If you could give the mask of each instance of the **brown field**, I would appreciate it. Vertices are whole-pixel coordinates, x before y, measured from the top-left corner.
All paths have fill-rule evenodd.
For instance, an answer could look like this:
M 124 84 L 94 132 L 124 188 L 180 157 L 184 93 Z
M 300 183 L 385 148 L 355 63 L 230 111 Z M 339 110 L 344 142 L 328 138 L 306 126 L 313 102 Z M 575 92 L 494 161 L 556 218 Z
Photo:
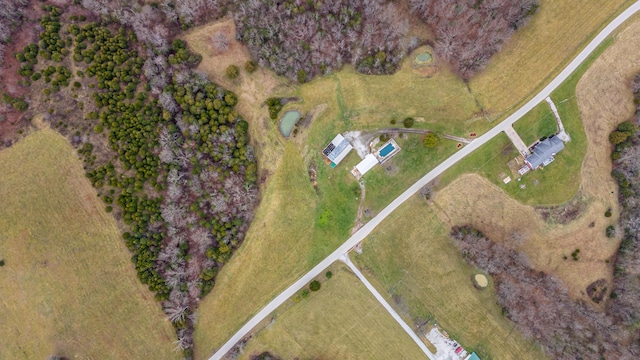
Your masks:
M 487 67 L 470 81 L 470 87 L 483 107 L 494 118 L 513 108 L 544 86 L 552 76 L 561 70 L 609 20 L 634 1 L 627 0 L 590 1 L 568 0 L 564 1 L 550 0 L 541 0 L 539 9 L 526 26 L 518 30 L 501 51 L 492 57 Z
M 266 350 L 284 359 L 360 359 L 364 360 L 413 359 L 427 359 L 412 340 L 377 301 L 365 287 L 345 265 L 337 263 L 328 268 L 333 274 L 332 279 L 321 278 L 322 286 L 319 291 L 310 293 L 307 298 L 302 298 L 298 295 L 280 307 L 272 317 L 273 321 L 257 332 L 247 344 L 239 359 L 245 360 Z
M 57 354 L 72 359 L 178 359 L 180 355 L 173 351 L 175 336 L 172 326 L 165 318 L 153 295 L 137 278 L 127 250 L 113 218 L 104 211 L 104 206 L 86 177 L 74 149 L 63 137 L 49 129 L 43 129 L 28 136 L 10 148 L 0 152 L 0 200 L 0 255 L 6 262 L 0 271 L 0 359 L 45 359 L 50 355 Z

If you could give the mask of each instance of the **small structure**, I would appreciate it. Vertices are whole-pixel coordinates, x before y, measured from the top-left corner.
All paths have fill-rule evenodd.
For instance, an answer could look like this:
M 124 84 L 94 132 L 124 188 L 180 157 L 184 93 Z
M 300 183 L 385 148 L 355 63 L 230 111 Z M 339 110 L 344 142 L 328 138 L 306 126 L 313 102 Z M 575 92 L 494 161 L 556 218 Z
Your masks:
M 379 163 L 382 164 L 399 152 L 401 149 L 394 139 L 390 139 L 374 153 L 375 157 L 377 158 Z
M 525 164 L 532 170 L 538 169 L 543 166 L 546 166 L 556 159 L 553 157 L 560 151 L 564 148 L 564 144 L 562 140 L 558 137 L 552 135 L 548 138 L 542 141 L 535 146 L 533 153 L 525 158 Z
M 473 352 L 468 356 L 463 360 L 480 360 L 479 356 L 474 352 Z
M 348 154 L 353 148 L 349 141 L 340 134 L 338 134 L 325 148 L 322 152 L 324 156 L 328 158 L 331 162 L 331 166 L 332 168 L 339 164 Z
M 359 180 L 363 175 L 374 167 L 379 163 L 375 155 L 371 154 L 367 154 L 363 160 L 352 169 L 351 173 Z
M 360 180 L 364 174 L 373 168 L 377 164 L 382 164 L 399 152 L 401 149 L 394 139 L 391 139 L 378 149 L 378 150 L 373 153 L 367 154 L 363 160 L 353 168 L 351 172 L 356 178 L 356 179 Z

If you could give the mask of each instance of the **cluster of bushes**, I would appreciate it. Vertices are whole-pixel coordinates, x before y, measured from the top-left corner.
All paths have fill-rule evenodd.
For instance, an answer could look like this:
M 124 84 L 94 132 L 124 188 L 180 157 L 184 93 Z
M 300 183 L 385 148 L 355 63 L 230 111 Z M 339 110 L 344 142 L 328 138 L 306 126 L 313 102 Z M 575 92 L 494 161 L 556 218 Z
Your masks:
M 418 42 L 403 41 L 408 29 L 408 22 L 398 12 L 393 4 L 375 1 L 344 0 L 330 1 L 311 1 L 303 2 L 288 0 L 280 2 L 243 0 L 235 3 L 234 17 L 238 31 L 238 38 L 247 45 L 253 57 L 260 65 L 269 67 L 279 74 L 301 83 L 349 63 L 353 64 L 360 72 L 370 74 L 383 74 L 395 71 L 404 54 Z
M 272 120 L 276 120 L 278 117 L 278 115 L 283 107 L 282 98 L 272 97 L 267 99 L 265 103 L 268 107 L 269 111 L 269 115 Z
M 3 93 L 2 98 L 3 103 L 11 105 L 13 108 L 19 111 L 26 111 L 29 106 L 29 105 L 25 100 L 21 98 L 13 97 L 7 93 Z
M 541 271 L 535 270 L 524 254 L 517 252 L 501 243 L 496 243 L 488 239 L 479 231 L 467 226 L 453 228 L 451 234 L 456 245 L 467 262 L 487 272 L 493 277 L 498 305 L 502 307 L 503 314 L 511 320 L 525 337 L 535 339 L 551 358 L 566 359 L 570 358 L 593 359 L 611 358 L 620 359 L 632 359 L 640 350 L 637 333 L 630 340 L 628 329 L 614 318 L 580 302 L 576 302 L 569 297 L 565 286 L 561 281 Z
M 59 62 L 68 54 L 68 50 L 64 47 L 68 46 L 65 42 L 58 33 L 61 27 L 60 20 L 60 16 L 62 13 L 62 9 L 51 5 L 43 5 L 42 8 L 46 13 L 40 21 L 41 25 L 44 30 L 40 33 L 39 50 L 38 54 L 44 59 Z
M 432 31 L 437 38 L 433 49 L 440 58 L 451 63 L 456 72 L 465 79 L 471 78 L 474 74 L 485 66 L 491 56 L 500 50 L 502 46 L 518 28 L 522 27 L 530 16 L 539 8 L 537 0 L 474 1 L 450 0 L 409 0 L 410 11 L 421 19 Z
M 430 148 L 435 148 L 439 143 L 439 138 L 437 134 L 433 132 L 428 132 L 430 133 L 427 133 L 424 139 L 424 143 L 425 147 Z

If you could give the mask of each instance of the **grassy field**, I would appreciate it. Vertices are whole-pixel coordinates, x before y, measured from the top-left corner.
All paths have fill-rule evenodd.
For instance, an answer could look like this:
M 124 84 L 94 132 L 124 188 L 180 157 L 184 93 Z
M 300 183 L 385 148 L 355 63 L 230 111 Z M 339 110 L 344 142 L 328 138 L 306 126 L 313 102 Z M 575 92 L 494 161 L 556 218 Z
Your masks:
M 374 168 L 363 177 L 366 188 L 366 194 L 364 208 L 372 211 L 372 216 L 386 206 L 416 181 L 438 164 L 457 151 L 457 143 L 450 140 L 442 139 L 436 148 L 428 149 L 423 144 L 424 135 L 410 134 L 404 139 L 396 139 L 402 150 L 383 165 Z
M 392 214 L 364 241 L 363 254 L 351 256 L 365 272 L 369 279 L 399 312 L 414 319 L 433 319 L 468 350 L 476 351 L 484 359 L 540 359 L 545 357 L 533 343 L 522 338 L 507 319 L 502 316 L 501 310 L 496 304 L 492 287 L 479 291 L 472 285 L 471 277 L 476 271 L 466 264 L 448 236 L 449 228 L 442 225 L 431 207 L 422 199 L 414 197 Z M 397 300 L 391 300 L 393 294 Z
M 527 146 L 529 146 L 538 140 L 543 137 L 547 137 L 554 134 L 558 131 L 556 120 L 549 106 L 546 102 L 542 102 L 514 124 L 514 128 Z
M 180 356 L 173 351 L 174 332 L 151 293 L 138 280 L 114 220 L 107 213 L 87 179 L 75 152 L 65 139 L 51 130 L 45 129 L 30 135 L 12 147 L 0 152 L 0 197 L 2 204 L 0 212 L 0 256 L 7 262 L 0 270 L 0 359 L 44 359 L 53 353 L 75 359 L 114 359 L 135 358 L 176 359 Z
M 425 355 L 411 339 L 375 299 L 349 269 L 340 263 L 336 263 L 328 269 L 334 274 L 331 279 L 322 278 L 322 288 L 317 292 L 311 292 L 306 299 L 299 295 L 295 298 L 291 299 L 277 310 L 268 325 L 255 334 L 245 347 L 244 352 L 239 358 L 243 360 L 267 350 L 284 359 L 381 359 L 426 359 Z
M 470 88 L 484 109 L 495 118 L 514 108 L 539 90 L 574 57 L 587 42 L 616 15 L 634 2 L 629 0 L 590 1 L 568 0 L 563 1 L 541 0 L 539 9 L 527 25 L 517 31 L 500 52 L 492 57 L 487 67 L 470 81 Z

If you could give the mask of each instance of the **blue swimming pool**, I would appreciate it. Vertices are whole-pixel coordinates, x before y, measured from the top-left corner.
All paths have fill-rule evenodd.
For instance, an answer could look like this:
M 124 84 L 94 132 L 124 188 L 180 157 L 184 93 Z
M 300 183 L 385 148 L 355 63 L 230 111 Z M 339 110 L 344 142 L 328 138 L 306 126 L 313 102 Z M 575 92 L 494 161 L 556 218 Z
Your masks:
M 390 143 L 384 147 L 384 148 L 379 151 L 379 153 L 381 157 L 385 157 L 395 149 L 394 145 Z

